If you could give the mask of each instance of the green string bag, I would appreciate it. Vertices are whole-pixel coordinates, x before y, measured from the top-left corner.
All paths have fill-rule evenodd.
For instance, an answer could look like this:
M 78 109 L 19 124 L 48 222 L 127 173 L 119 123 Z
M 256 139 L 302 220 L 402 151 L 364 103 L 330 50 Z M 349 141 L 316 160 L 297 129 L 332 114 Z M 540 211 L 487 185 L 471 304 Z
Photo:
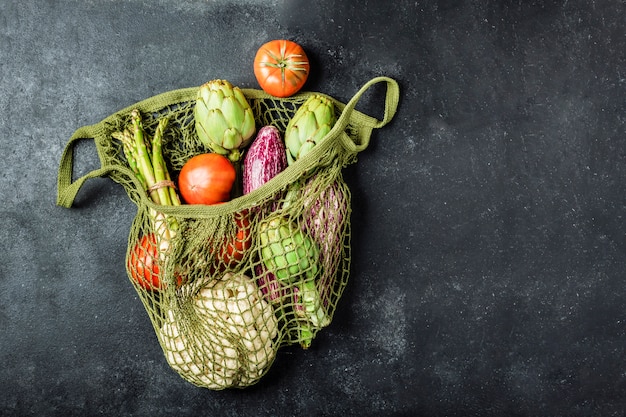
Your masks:
M 330 132 L 311 151 L 254 191 L 219 205 L 157 205 L 129 165 L 121 142 L 111 135 L 127 126 L 132 109 L 140 110 L 146 135 L 154 135 L 158 121 L 164 117 L 169 119 L 168 127 L 163 133 L 163 157 L 174 182 L 185 162 L 194 155 L 208 152 L 195 133 L 193 111 L 198 87 L 174 90 L 150 98 L 115 113 L 96 124 L 79 128 L 71 137 L 62 155 L 58 176 L 57 205 L 69 208 L 86 179 L 106 176 L 123 186 L 137 210 L 128 236 L 126 262 L 127 273 L 152 323 L 168 364 L 186 380 L 198 386 L 216 390 L 232 387 L 245 387 L 256 383 L 270 368 L 280 347 L 294 344 L 309 347 L 317 332 L 331 323 L 338 302 L 347 284 L 350 268 L 350 192 L 342 176 L 342 168 L 356 161 L 356 154 L 367 147 L 373 129 L 383 127 L 394 116 L 399 99 L 399 89 L 395 80 L 379 76 L 365 84 L 346 105 L 326 95 L 334 103 L 337 120 Z M 280 100 L 259 90 L 242 89 L 254 113 L 257 128 L 272 124 L 282 133 L 299 106 L 314 93 L 308 92 Z M 102 166 L 78 178 L 73 178 L 74 146 L 81 139 L 93 139 Z M 379 120 L 355 110 L 355 106 L 365 91 L 378 82 L 386 85 L 384 116 Z

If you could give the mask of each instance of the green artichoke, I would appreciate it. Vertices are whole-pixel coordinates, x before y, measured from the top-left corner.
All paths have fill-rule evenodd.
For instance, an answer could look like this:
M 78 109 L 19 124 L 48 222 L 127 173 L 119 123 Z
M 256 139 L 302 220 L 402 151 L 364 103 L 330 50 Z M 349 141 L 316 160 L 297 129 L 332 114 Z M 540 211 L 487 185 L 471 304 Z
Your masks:
M 241 157 L 241 149 L 246 146 L 252 141 L 255 131 L 255 122 L 252 110 L 241 90 L 237 87 L 233 87 L 231 83 L 225 80 L 212 80 L 202 85 L 199 89 L 194 109 L 195 128 L 200 140 L 215 153 L 225 155 L 232 161 L 238 161 Z
M 309 97 L 296 112 L 286 128 L 285 137 L 285 142 L 287 149 L 287 157 L 289 166 L 307 153 L 326 136 L 333 126 L 336 120 L 333 102 L 328 98 L 324 96 L 315 94 Z
M 261 258 L 266 268 L 271 272 L 281 281 L 287 284 L 295 282 L 303 276 L 308 279 L 314 279 L 319 271 L 318 261 L 319 257 L 319 249 L 313 240 L 294 223 L 282 217 L 267 218 L 259 224 L 259 233 L 261 244 L 259 248 Z

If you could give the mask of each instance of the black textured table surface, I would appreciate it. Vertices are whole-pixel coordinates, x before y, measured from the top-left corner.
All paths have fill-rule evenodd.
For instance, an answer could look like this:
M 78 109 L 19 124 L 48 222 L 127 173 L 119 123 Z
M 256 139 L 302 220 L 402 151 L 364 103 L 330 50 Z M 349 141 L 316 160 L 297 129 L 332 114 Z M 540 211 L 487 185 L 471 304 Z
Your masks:
M 0 257 L 0 416 L 182 415 L 241 416 L 623 416 L 626 412 L 626 222 L 626 7 L 623 1 L 253 1 L 26 0 L 0 2 L 0 62 L 2 246 Z M 369 79 L 383 74 L 399 81 L 402 101 L 391 124 L 374 132 L 371 144 L 344 173 L 353 193 L 354 254 L 351 278 L 332 324 L 319 334 L 310 350 L 282 348 L 269 373 L 256 386 L 243 390 L 209 391 L 189 384 L 168 367 L 140 301 L 125 274 L 126 237 L 136 209 L 121 187 L 107 179 L 95 179 L 84 185 L 72 210 L 55 206 L 56 174 L 62 149 L 74 130 L 155 94 L 223 77 L 240 86 L 258 88 L 251 68 L 254 55 L 261 43 L 275 38 L 291 38 L 305 47 L 314 68 L 304 89 L 327 93 L 345 102 Z M 358 104 L 361 112 L 382 116 L 382 91 L 372 91 Z M 79 147 L 76 170 L 84 172 L 99 165 L 93 147 Z

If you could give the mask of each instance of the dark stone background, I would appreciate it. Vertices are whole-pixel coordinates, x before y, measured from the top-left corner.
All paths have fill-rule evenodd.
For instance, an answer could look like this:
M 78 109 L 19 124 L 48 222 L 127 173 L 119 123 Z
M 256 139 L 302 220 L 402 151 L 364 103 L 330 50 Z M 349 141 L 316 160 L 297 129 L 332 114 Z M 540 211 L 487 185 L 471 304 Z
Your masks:
M 626 7 L 624 1 L 339 1 L 61 0 L 0 1 L 0 159 L 2 211 L 0 277 L 0 416 L 131 416 L 190 415 L 233 416 L 623 416 L 626 411 L 626 280 L 626 205 Z M 146 314 L 124 273 L 126 236 L 136 209 L 120 186 L 107 179 L 93 179 L 82 189 L 72 210 L 55 207 L 56 174 L 62 149 L 74 130 L 157 93 L 198 85 L 212 78 L 225 78 L 242 87 L 257 87 L 250 64 L 260 43 L 276 38 L 290 38 L 304 45 L 315 68 L 306 87 L 346 101 L 369 79 L 382 74 L 398 80 L 403 95 L 393 123 L 375 132 L 370 146 L 345 173 L 354 195 L 354 262 L 351 280 L 332 325 L 321 333 L 310 350 L 283 348 L 269 374 L 253 388 L 216 392 L 190 386 L 167 366 Z M 381 116 L 383 92 L 373 89 L 358 107 L 370 115 Z M 98 167 L 94 149 L 85 144 L 77 149 L 78 172 Z

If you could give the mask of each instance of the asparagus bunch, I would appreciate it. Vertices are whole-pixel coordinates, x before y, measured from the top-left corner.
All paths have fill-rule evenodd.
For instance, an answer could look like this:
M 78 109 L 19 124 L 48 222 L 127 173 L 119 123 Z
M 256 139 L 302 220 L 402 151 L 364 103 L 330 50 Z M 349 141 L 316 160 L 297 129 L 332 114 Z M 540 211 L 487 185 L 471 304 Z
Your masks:
M 167 168 L 162 152 L 163 134 L 170 120 L 166 118 L 160 118 L 152 138 L 145 132 L 141 115 L 138 109 L 134 109 L 131 113 L 130 127 L 120 131 L 112 133 L 112 137 L 121 141 L 123 145 L 123 150 L 129 166 L 153 202 L 160 205 L 170 205 L 179 206 L 181 202 Z M 151 209 L 151 213 L 154 223 L 154 229 L 156 233 L 158 246 L 162 255 L 169 249 L 169 244 L 178 229 L 178 224 L 175 218 L 170 218 L 164 214 Z

